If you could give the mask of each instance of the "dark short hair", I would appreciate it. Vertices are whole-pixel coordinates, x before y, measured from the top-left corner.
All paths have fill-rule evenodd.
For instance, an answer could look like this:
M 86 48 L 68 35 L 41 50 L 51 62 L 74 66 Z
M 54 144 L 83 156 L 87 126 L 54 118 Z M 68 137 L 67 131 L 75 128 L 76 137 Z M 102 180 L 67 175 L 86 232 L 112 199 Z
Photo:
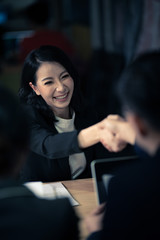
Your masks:
M 27 119 L 24 112 L 20 105 L 18 98 L 9 90 L 2 86 L 0 86 L 0 175 L 3 175 L 11 173 L 18 163 L 18 157 L 21 152 L 26 151 L 29 143 L 29 137 L 28 124 Z
M 160 51 L 153 51 L 144 53 L 137 57 L 124 71 L 119 81 L 117 88 L 117 92 L 122 105 L 123 110 L 128 110 L 133 111 L 142 117 L 146 119 L 151 126 L 156 129 L 160 130 L 160 72 Z
M 57 62 L 63 66 L 68 72 L 72 78 L 74 82 L 74 89 L 73 94 L 70 105 L 76 112 L 81 111 L 82 107 L 82 97 L 80 89 L 80 84 L 78 72 L 69 58 L 61 49 L 55 46 L 46 45 L 31 51 L 26 58 L 24 63 L 21 78 L 21 83 L 18 95 L 19 95 L 20 101 L 33 106 L 45 114 L 48 115 L 48 112 L 51 111 L 49 106 L 46 103 L 41 96 L 37 96 L 36 94 L 29 85 L 29 82 L 32 82 L 35 86 L 36 84 L 36 73 L 41 65 L 45 62 Z

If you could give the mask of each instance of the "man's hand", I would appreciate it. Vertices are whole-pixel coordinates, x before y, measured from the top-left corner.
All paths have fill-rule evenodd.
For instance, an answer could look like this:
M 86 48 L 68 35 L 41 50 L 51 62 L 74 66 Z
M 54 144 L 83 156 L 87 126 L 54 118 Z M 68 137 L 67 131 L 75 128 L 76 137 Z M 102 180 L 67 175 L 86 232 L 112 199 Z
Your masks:
M 100 126 L 101 130 L 100 137 L 100 141 L 103 145 L 106 148 L 110 151 L 116 152 L 120 151 L 124 149 L 128 143 L 133 144 L 134 144 L 135 139 L 135 135 L 134 131 L 129 123 L 119 115 L 109 115 L 108 117 L 101 121 L 101 125 Z
M 100 205 L 92 212 L 85 218 L 85 223 L 87 227 L 89 235 L 90 234 L 94 232 L 102 230 L 102 221 L 104 216 L 105 208 L 106 203 L 104 203 Z

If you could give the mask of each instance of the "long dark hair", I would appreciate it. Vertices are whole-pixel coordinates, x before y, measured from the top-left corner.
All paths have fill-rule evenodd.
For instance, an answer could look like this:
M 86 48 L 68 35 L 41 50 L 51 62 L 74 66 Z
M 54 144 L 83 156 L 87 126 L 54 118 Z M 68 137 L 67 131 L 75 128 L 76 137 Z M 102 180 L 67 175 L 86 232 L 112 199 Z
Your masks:
M 18 94 L 19 97 L 21 102 L 27 104 L 31 105 L 35 108 L 45 116 L 47 117 L 49 116 L 55 119 L 53 113 L 50 108 L 41 96 L 36 95 L 36 94 L 29 85 L 29 82 L 32 82 L 35 86 L 36 84 L 36 73 L 42 63 L 47 62 L 57 62 L 63 66 L 68 72 L 72 78 L 74 82 L 74 89 L 72 98 L 70 103 L 70 107 L 76 112 L 81 112 L 83 108 L 83 99 L 81 94 L 80 87 L 79 77 L 77 72 L 73 64 L 69 58 L 62 50 L 55 46 L 51 46 L 47 45 L 46 46 L 42 46 L 39 48 L 31 51 L 26 58 L 23 66 L 21 78 L 21 83 L 20 88 Z

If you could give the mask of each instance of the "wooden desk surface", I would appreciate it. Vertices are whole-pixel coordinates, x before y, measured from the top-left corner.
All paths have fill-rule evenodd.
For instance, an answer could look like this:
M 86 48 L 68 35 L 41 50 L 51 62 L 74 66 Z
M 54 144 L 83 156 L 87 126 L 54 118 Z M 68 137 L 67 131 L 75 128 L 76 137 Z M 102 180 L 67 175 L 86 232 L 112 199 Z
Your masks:
M 97 205 L 94 188 L 93 183 L 93 179 L 77 179 L 79 180 L 63 181 L 62 182 L 64 185 L 75 199 L 76 200 L 79 202 L 79 206 L 74 207 L 76 213 L 80 218 L 81 219 L 79 224 L 80 232 L 80 239 L 82 240 L 86 239 L 87 235 L 88 235 L 86 227 L 84 221 L 85 216 L 91 212 Z

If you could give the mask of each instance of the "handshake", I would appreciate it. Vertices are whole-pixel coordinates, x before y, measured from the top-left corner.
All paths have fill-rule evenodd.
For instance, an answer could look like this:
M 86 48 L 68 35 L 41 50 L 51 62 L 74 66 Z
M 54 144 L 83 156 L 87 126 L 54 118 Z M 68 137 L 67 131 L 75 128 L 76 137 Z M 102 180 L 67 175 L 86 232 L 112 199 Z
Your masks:
M 96 124 L 89 127 L 80 131 L 78 135 L 78 141 L 79 147 L 83 149 L 84 148 L 89 147 L 99 142 L 106 148 L 110 151 L 115 152 L 116 152 L 120 151 L 124 149 L 128 143 L 133 144 L 134 144 L 135 140 L 135 134 L 134 130 L 130 124 L 130 123 L 118 115 L 110 115 L 104 119 Z
M 133 128 L 130 123 L 125 120 L 125 119 L 118 115 L 108 115 L 108 117 L 107 117 L 99 123 L 100 125 L 100 141 L 106 149 L 107 148 L 109 151 L 114 152 L 118 152 L 124 149 L 128 143 L 133 145 L 135 142 L 135 132 Z

